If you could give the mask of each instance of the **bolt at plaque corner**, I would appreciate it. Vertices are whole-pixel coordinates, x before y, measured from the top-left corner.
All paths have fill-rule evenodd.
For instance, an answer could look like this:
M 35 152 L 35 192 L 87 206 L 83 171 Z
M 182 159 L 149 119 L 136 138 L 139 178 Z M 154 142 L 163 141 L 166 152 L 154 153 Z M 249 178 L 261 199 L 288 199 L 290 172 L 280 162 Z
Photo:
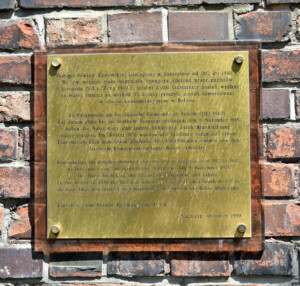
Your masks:
M 57 58 L 53 59 L 53 60 L 51 64 L 54 68 L 59 68 L 61 65 L 61 61 Z
M 240 64 L 242 64 L 244 60 L 244 57 L 241 55 L 239 55 L 234 58 L 235 63 Z
M 51 227 L 51 232 L 56 235 L 59 234 L 60 230 L 60 227 L 57 225 L 55 225 Z
M 239 224 L 237 228 L 238 232 L 243 233 L 245 233 L 247 229 L 247 226 L 244 224 Z

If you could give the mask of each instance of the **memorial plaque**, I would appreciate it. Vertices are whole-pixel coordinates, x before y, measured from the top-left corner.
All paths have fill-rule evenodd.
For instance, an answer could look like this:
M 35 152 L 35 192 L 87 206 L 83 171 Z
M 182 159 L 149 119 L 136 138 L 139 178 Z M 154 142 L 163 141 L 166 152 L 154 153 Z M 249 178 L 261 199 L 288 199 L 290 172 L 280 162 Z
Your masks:
M 47 57 L 47 238 L 67 239 L 99 239 L 219 238 L 252 237 L 251 210 L 250 118 L 249 103 L 249 51 L 198 52 L 148 52 L 85 54 L 54 54 Z

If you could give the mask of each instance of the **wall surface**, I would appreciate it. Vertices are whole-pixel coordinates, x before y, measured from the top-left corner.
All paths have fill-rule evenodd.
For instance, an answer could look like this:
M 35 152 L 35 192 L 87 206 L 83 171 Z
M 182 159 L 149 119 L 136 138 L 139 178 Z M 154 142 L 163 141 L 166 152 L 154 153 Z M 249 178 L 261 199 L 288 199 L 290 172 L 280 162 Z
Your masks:
M 0 285 L 72 285 L 129 284 L 216 285 L 299 285 L 300 215 L 299 185 L 300 137 L 300 0 L 94 0 L 18 0 L 0 0 L 0 7 Z M 33 131 L 33 49 L 42 44 L 71 44 L 131 42 L 206 40 L 261 39 L 263 49 L 261 58 L 263 89 L 262 93 L 264 133 L 264 179 L 263 183 L 265 227 L 265 251 L 254 255 L 239 253 L 210 254 L 200 253 L 96 253 L 60 254 L 49 257 L 32 251 L 33 227 Z

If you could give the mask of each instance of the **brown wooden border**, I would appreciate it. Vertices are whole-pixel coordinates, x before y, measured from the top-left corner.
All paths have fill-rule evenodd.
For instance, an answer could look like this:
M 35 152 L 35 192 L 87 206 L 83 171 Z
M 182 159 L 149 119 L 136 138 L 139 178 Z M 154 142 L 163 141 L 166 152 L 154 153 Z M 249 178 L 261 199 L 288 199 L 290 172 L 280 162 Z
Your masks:
M 260 111 L 261 78 L 260 73 L 260 42 L 241 42 L 215 42 L 211 43 L 205 42 L 166 43 L 112 45 L 106 44 L 99 46 L 42 48 L 35 51 L 34 62 L 35 85 L 34 92 L 34 135 L 35 175 L 34 185 L 35 205 L 34 209 L 35 219 L 35 251 L 41 251 L 45 253 L 62 252 L 80 252 L 101 251 L 105 252 L 116 251 L 150 251 L 154 252 L 161 251 L 205 251 L 211 252 L 226 251 L 230 252 L 237 251 L 251 251 L 256 252 L 262 250 L 263 238 L 264 240 L 261 202 L 260 169 L 262 158 L 262 139 Z M 47 187 L 46 170 L 47 127 L 46 108 L 47 54 L 113 53 L 165 52 L 221 51 L 249 51 L 250 87 L 250 114 L 251 148 L 251 194 L 252 216 L 252 238 L 246 239 L 241 238 L 209 239 L 83 239 L 47 239 L 46 230 Z

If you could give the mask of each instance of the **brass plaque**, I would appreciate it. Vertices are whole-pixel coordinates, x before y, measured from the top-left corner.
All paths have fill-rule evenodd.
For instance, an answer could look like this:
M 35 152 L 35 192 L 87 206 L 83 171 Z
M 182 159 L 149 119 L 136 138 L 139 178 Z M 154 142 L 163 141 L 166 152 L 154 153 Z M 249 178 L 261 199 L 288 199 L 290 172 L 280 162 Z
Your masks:
M 142 53 L 107 54 L 47 55 L 47 232 L 49 238 L 214 238 L 251 237 L 250 142 L 248 51 L 233 52 Z

